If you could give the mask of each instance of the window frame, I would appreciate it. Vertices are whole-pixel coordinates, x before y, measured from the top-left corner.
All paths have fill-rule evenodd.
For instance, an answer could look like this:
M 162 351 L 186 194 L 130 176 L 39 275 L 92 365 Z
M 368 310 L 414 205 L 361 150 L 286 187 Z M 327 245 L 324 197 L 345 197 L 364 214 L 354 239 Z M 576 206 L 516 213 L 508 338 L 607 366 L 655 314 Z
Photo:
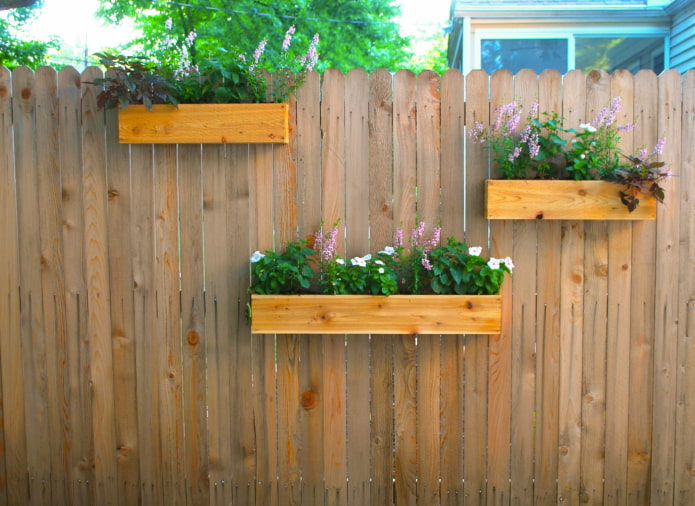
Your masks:
M 464 69 L 466 73 L 473 69 L 482 69 L 482 41 L 489 39 L 567 39 L 567 71 L 576 69 L 576 39 L 591 38 L 619 38 L 624 37 L 647 38 L 663 38 L 664 60 L 664 70 L 670 69 L 670 35 L 668 27 L 646 26 L 618 26 L 614 25 L 600 26 L 584 26 L 568 25 L 561 27 L 547 27 L 527 25 L 523 27 L 476 27 L 471 29 L 471 48 L 472 54 L 469 53 L 471 64 L 470 68 Z

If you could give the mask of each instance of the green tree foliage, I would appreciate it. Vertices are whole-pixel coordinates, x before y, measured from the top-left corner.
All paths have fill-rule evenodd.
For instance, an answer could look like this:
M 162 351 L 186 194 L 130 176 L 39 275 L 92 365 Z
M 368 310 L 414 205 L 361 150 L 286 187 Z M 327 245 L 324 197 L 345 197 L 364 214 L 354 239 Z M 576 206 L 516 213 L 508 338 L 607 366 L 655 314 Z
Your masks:
M 51 48 L 59 47 L 56 40 L 42 41 L 30 40 L 27 35 L 22 29 L 37 13 L 37 7 L 28 7 L 3 11 L 0 15 L 0 64 L 10 68 L 25 65 L 35 69 L 46 62 L 47 51 Z
M 232 3 L 225 0 L 194 0 L 155 3 L 148 0 L 101 0 L 99 15 L 108 22 L 117 24 L 126 18 L 133 19 L 143 36 L 129 43 L 131 51 L 147 55 L 159 61 L 166 61 L 173 48 L 183 48 L 191 31 L 195 33 L 195 41 L 189 48 L 189 59 L 194 65 L 203 54 L 207 59 L 224 52 L 238 50 L 250 55 L 261 39 L 268 38 L 267 60 L 273 60 L 272 51 L 278 50 L 288 26 L 296 25 L 295 45 L 306 47 L 315 33 L 320 33 L 320 68 L 337 68 L 345 72 L 353 68 L 363 68 L 368 71 L 380 68 L 395 70 L 408 66 L 411 56 L 408 38 L 399 34 L 400 26 L 392 20 L 400 13 L 400 7 L 392 5 L 392 0 L 322 0 L 266 1 L 240 0 Z

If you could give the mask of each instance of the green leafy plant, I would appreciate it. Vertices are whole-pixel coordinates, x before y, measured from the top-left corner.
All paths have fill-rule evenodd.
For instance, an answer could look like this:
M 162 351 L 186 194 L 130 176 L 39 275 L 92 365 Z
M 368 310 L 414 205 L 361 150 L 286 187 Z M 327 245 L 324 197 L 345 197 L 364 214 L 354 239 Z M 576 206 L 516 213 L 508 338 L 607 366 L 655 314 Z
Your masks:
M 504 179 L 550 179 L 605 180 L 622 185 L 626 188 L 618 193 L 630 212 L 637 208 L 641 191 L 651 195 L 662 203 L 664 199 L 664 191 L 659 182 L 672 175 L 670 171 L 661 170 L 665 163 L 649 159 L 662 154 L 665 139 L 660 139 L 649 157 L 644 148 L 636 155 L 626 155 L 620 148 L 621 135 L 635 128 L 634 123 L 619 126 L 616 121 L 621 103 L 620 97 L 614 97 L 609 107 L 603 107 L 591 123 L 580 124 L 577 128 L 565 128 L 563 118 L 556 112 L 542 112 L 543 121 L 537 118 L 538 104 L 533 104 L 522 127 L 521 120 L 523 108 L 515 101 L 497 108 L 494 122 L 488 128 L 477 121 L 469 133 L 471 139 L 486 145 L 491 149 L 495 161 Z
M 263 254 L 257 250 L 251 257 L 253 280 L 253 292 L 260 294 L 292 294 L 309 290 L 314 273 L 307 259 L 314 254 L 314 250 L 308 247 L 306 241 L 289 242 L 284 252 L 267 251 Z
M 482 247 L 469 247 L 453 238 L 449 238 L 447 245 L 434 249 L 429 256 L 431 267 L 431 287 L 435 294 L 498 294 L 506 273 L 511 274 L 514 267 L 511 257 L 503 259 L 492 258 L 485 260 L 481 255 Z
M 142 57 L 97 53 L 100 62 L 107 70 L 105 77 L 96 79 L 94 83 L 104 86 L 98 97 L 98 106 L 107 108 L 122 107 L 132 104 L 143 104 L 150 110 L 153 104 L 206 103 L 250 103 L 283 102 L 303 83 L 307 73 L 315 68 L 318 57 L 318 33 L 314 36 L 306 53 L 299 56 L 294 56 L 290 50 L 295 29 L 293 25 L 286 33 L 276 62 L 265 61 L 267 40 L 263 39 L 249 58 L 236 48 L 224 49 L 218 48 L 215 58 L 201 59 L 200 65 L 191 65 L 187 47 L 192 47 L 196 32 L 191 33 L 175 58 L 156 64 Z
M 511 274 L 513 267 L 512 260 L 491 258 L 486 260 L 480 256 L 482 248 L 470 248 L 450 237 L 446 246 L 439 246 L 440 227 L 435 227 L 429 237 L 425 236 L 426 223 L 420 222 L 410 235 L 410 243 L 406 246 L 403 242 L 403 229 L 397 230 L 394 239 L 394 246 L 388 246 L 374 255 L 369 254 L 345 260 L 337 254 L 336 246 L 338 230 L 336 226 L 327 232 L 319 231 L 312 237 L 313 249 L 308 247 L 308 242 L 304 240 L 289 243 L 285 252 L 279 253 L 268 251 L 264 254 L 256 251 L 251 258 L 252 274 L 251 292 L 259 294 L 295 294 L 302 293 L 387 295 L 398 294 L 450 294 L 493 295 L 498 293 L 506 273 Z

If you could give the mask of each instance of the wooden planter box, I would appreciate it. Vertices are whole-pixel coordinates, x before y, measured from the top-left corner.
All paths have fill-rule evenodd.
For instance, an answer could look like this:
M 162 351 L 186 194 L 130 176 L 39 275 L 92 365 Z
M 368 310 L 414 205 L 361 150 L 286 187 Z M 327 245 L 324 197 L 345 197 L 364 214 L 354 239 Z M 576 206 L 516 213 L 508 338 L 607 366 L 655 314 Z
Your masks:
M 641 198 L 637 209 L 630 213 L 620 199 L 619 193 L 622 187 L 614 183 L 603 181 L 532 180 L 531 180 L 486 180 L 486 201 L 485 216 L 489 219 L 544 219 L 585 220 L 654 220 L 656 216 L 656 199 L 646 194 Z
M 288 105 L 284 103 L 265 103 L 261 104 L 179 104 L 178 107 L 171 105 L 154 105 L 149 112 L 144 105 L 132 105 L 119 110 L 119 142 L 141 144 L 164 143 L 168 144 L 187 143 L 288 143 L 289 137 L 288 114 Z
M 501 296 L 449 295 L 402 295 L 380 296 L 357 295 L 251 295 L 252 333 L 318 334 L 499 334 L 501 325 Z

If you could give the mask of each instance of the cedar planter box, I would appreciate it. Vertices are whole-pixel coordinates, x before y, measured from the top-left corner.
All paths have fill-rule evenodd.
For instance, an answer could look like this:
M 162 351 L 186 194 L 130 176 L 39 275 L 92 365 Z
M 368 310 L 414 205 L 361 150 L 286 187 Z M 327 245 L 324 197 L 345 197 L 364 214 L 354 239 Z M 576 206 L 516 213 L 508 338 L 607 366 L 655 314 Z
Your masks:
M 284 103 L 265 103 L 261 104 L 179 104 L 178 107 L 171 105 L 154 105 L 149 112 L 144 105 L 132 105 L 119 110 L 119 142 L 141 144 L 164 143 L 168 144 L 187 143 L 288 143 L 289 138 L 288 115 L 288 105 Z
M 399 295 L 381 296 L 359 295 L 261 295 L 253 294 L 251 299 L 252 333 L 313 334 L 499 334 L 501 325 L 501 295 Z
M 486 180 L 486 201 L 485 216 L 489 219 L 538 219 L 591 220 L 654 220 L 656 216 L 656 199 L 646 194 L 640 200 L 639 205 L 631 214 L 620 199 L 621 186 L 612 182 L 599 181 L 538 180 Z

